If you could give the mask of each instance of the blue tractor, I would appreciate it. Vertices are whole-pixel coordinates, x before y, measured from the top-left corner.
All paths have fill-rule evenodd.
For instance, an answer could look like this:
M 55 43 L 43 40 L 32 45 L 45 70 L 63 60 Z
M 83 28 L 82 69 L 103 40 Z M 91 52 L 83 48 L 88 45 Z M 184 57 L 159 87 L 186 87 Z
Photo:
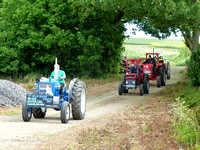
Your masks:
M 61 122 L 64 123 L 68 123 L 68 122 L 70 118 L 70 103 L 71 105 L 72 111 L 72 115 L 73 119 L 77 120 L 81 120 L 84 119 L 85 115 L 86 107 L 86 87 L 85 83 L 76 78 L 72 80 L 71 81 L 69 85 L 69 89 L 63 88 L 63 93 L 64 94 L 60 95 L 60 85 L 59 81 L 55 78 L 56 79 L 46 78 L 40 78 L 42 79 L 37 79 L 35 85 L 34 83 L 32 94 L 28 94 L 26 97 L 26 101 L 23 103 L 22 108 L 22 115 L 23 121 L 28 122 L 32 119 L 32 114 L 34 118 L 44 118 L 46 114 L 47 108 L 52 108 L 56 110 L 60 110 L 60 114 Z M 56 59 L 56 63 L 57 65 L 57 61 Z

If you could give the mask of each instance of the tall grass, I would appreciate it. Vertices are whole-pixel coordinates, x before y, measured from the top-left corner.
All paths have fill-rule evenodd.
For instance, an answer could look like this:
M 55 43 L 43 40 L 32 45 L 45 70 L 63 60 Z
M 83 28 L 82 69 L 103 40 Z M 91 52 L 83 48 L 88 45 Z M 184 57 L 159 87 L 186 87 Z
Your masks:
M 189 57 L 191 55 L 191 51 L 189 49 L 189 47 L 188 49 L 185 45 L 183 48 L 182 46 L 180 50 L 179 51 L 180 55 L 182 56 Z
M 163 57 L 165 57 L 169 60 L 171 65 L 176 66 L 185 66 L 188 59 L 189 60 L 190 59 L 189 55 L 188 57 L 186 57 L 182 55 L 166 55 Z
M 177 140 L 178 142 L 183 144 L 193 149 L 197 149 L 200 148 L 200 125 L 199 127 L 200 121 L 200 94 L 199 89 L 189 87 L 189 85 L 188 81 L 181 81 L 173 85 L 168 87 L 164 90 L 162 91 L 160 96 L 166 97 L 165 98 L 165 99 L 174 101 L 174 99 L 176 99 L 176 103 L 174 105 L 172 110 L 171 110 L 173 117 L 172 123 L 174 130 L 174 136 Z
M 177 140 L 181 143 L 191 147 L 192 148 L 199 149 L 200 147 L 200 131 L 199 125 L 197 120 L 196 115 L 192 109 L 188 109 L 188 107 L 184 105 L 184 102 L 181 102 L 180 97 L 176 99 L 177 101 L 177 103 L 172 110 L 174 118 L 173 125 L 175 131 L 174 135 Z

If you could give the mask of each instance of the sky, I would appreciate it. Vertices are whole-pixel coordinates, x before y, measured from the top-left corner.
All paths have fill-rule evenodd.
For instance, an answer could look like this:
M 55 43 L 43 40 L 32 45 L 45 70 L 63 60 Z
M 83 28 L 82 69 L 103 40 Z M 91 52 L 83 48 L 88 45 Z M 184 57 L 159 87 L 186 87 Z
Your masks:
M 143 31 L 139 31 L 137 27 L 135 26 L 137 25 L 131 24 L 127 24 L 129 23 L 125 24 L 126 28 L 127 28 L 126 35 L 128 35 L 133 38 L 154 38 L 155 40 L 155 37 L 152 37 L 150 34 L 146 35 Z M 166 39 L 170 39 L 183 40 L 183 37 L 182 37 L 180 32 L 178 32 L 177 34 L 177 38 L 172 32 L 172 35 Z M 137 35 L 132 34 L 131 31 L 132 33 L 132 28 L 137 29 L 136 34 Z

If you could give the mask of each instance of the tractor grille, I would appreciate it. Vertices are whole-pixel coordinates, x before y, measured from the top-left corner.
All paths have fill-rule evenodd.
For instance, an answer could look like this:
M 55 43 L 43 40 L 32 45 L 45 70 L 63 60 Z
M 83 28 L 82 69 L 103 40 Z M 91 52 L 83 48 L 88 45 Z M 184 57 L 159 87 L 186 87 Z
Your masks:
M 42 95 L 46 95 L 47 90 L 52 91 L 52 84 L 42 83 L 40 83 L 39 86 L 39 94 Z
M 136 80 L 126 80 L 126 85 L 135 85 L 136 84 Z

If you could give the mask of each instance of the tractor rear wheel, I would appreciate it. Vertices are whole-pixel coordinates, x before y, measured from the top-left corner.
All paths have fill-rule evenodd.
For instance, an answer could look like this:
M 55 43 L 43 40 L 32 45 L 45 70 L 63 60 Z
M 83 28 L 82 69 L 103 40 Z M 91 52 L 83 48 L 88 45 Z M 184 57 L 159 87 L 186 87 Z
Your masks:
M 148 74 L 144 74 L 143 84 L 144 88 L 144 94 L 149 94 L 149 79 Z
M 165 86 L 166 82 L 166 75 L 165 66 L 164 65 L 160 67 L 159 70 L 159 74 L 161 81 L 161 85 L 164 86 Z
M 140 96 L 143 96 L 144 93 L 143 84 L 140 84 Z
M 32 108 L 32 111 L 34 118 L 44 118 L 46 115 L 46 110 L 48 109 L 44 108 Z M 32 94 L 33 94 L 37 95 L 38 93 L 38 83 L 35 82 L 32 89 Z
M 46 108 L 32 108 L 32 110 L 34 118 L 44 118 L 46 115 Z
M 27 107 L 26 104 L 26 103 L 25 101 L 22 105 L 22 115 L 23 121 L 28 122 L 31 120 L 32 114 L 32 108 L 31 107 Z
M 157 87 L 159 88 L 161 85 L 161 80 L 159 75 L 157 78 Z
M 81 120 L 84 119 L 85 115 L 86 107 L 86 86 L 84 82 L 77 80 L 76 81 L 75 79 L 74 84 L 72 88 L 72 113 L 73 119 L 77 120 Z
M 118 89 L 118 94 L 121 95 L 122 95 L 122 84 L 119 84 Z
M 170 68 L 170 64 L 171 63 L 167 62 L 167 77 L 168 81 L 171 77 L 170 73 L 171 74 Z
M 69 103 L 65 101 L 65 102 L 62 103 L 61 112 L 60 114 L 61 118 L 61 122 L 64 123 L 68 123 L 68 122 L 70 118 L 70 107 Z

